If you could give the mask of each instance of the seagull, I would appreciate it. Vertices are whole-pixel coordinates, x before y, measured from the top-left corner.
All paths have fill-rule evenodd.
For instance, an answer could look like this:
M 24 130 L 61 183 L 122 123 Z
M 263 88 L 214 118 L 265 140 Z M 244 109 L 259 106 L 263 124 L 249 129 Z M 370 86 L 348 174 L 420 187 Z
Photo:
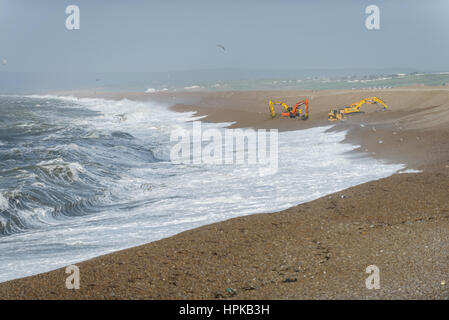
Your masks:
M 226 49 L 223 45 L 219 44 L 216 45 L 224 51 L 226 51 Z
M 7 63 L 7 61 L 4 57 L 2 60 L 2 65 L 6 65 Z

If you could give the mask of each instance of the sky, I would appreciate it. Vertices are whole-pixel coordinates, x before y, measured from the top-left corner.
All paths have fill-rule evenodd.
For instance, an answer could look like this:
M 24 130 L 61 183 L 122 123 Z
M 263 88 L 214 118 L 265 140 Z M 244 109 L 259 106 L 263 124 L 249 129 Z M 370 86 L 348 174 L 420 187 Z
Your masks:
M 224 1 L 168 0 L 161 1 L 73 0 L 0 0 L 0 71 L 43 72 L 93 71 L 98 72 L 157 72 L 227 68 L 260 69 L 296 69 L 393 68 L 398 67 L 437 71 L 449 71 L 449 0 L 413 0 L 311 0 L 307 1 L 293 0 Z M 365 8 L 372 3 L 380 8 L 380 30 L 368 30 L 365 26 Z M 67 30 L 65 24 L 67 16 L 65 10 L 68 5 L 77 5 L 80 10 L 80 30 Z M 217 44 L 223 45 L 227 50 L 220 49 Z M 6 63 L 1 64 L 1 59 L 6 59 Z

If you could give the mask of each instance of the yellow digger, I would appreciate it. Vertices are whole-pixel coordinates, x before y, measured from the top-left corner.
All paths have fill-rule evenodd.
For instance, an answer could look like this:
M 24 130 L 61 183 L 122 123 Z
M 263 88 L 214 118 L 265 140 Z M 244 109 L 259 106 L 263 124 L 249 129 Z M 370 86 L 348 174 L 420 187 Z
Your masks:
M 328 114 L 328 120 L 331 121 L 341 120 L 347 115 L 361 112 L 361 107 L 365 104 L 380 104 L 382 105 L 384 110 L 389 108 L 388 107 L 385 102 L 381 99 L 377 97 L 371 97 L 369 98 L 365 98 L 357 102 L 353 103 L 349 106 L 345 106 L 342 108 L 329 110 L 331 111 Z

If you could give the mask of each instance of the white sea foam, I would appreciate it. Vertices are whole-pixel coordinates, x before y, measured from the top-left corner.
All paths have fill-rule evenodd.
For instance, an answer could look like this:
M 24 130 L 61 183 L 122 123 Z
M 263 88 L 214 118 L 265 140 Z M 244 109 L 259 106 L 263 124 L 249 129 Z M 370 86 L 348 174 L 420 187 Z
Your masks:
M 419 173 L 423 172 L 421 170 L 411 169 L 406 169 L 405 170 L 401 170 L 397 173 L 403 174 L 408 173 Z
M 198 85 L 192 85 L 194 86 L 190 86 L 184 87 L 184 90 L 193 90 L 202 88 Z
M 164 92 L 169 90 L 167 88 L 157 89 L 153 88 L 149 88 L 144 92 L 149 93 Z
M 47 228 L 9 235 L 6 242 L 0 242 L 0 252 L 4 253 L 0 262 L 0 281 L 47 271 L 106 253 L 154 241 L 199 226 L 247 214 L 278 211 L 358 184 L 388 176 L 404 168 L 402 164 L 387 164 L 375 159 L 348 154 L 358 146 L 343 143 L 346 132 L 327 132 L 328 127 L 323 127 L 279 133 L 279 172 L 268 178 L 259 176 L 259 169 L 253 165 L 172 165 L 166 156 L 169 149 L 169 133 L 176 128 L 189 128 L 194 113 L 175 113 L 158 104 L 125 100 L 119 101 L 107 101 L 100 99 L 79 99 L 64 96 L 64 101 L 72 102 L 80 107 L 99 112 L 97 117 L 83 120 L 79 125 L 88 126 L 102 134 L 119 130 L 128 133 L 145 145 L 151 145 L 159 157 L 168 161 L 148 163 L 138 159 L 129 159 L 131 168 L 123 171 L 119 179 L 101 181 L 103 185 L 108 185 L 112 203 L 104 212 L 73 218 Z M 41 166 L 67 165 L 78 174 L 83 169 L 75 165 L 56 159 L 49 162 L 41 162 Z M 202 124 L 210 127 L 223 128 L 227 124 Z M 46 219 L 45 212 L 34 212 L 42 219 Z M 121 122 L 117 118 L 117 114 L 126 116 Z M 47 96 L 40 99 L 55 99 L 55 96 Z

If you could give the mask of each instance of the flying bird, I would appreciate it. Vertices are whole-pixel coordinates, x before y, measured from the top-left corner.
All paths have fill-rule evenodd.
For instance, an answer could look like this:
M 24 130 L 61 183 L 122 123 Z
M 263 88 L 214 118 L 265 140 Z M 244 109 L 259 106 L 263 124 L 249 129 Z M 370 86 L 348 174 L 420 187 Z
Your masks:
M 2 60 L 2 65 L 6 65 L 7 63 L 7 61 L 4 57 Z
M 223 51 L 226 51 L 226 49 L 223 45 L 219 44 L 217 44 L 217 47 L 221 48 Z

